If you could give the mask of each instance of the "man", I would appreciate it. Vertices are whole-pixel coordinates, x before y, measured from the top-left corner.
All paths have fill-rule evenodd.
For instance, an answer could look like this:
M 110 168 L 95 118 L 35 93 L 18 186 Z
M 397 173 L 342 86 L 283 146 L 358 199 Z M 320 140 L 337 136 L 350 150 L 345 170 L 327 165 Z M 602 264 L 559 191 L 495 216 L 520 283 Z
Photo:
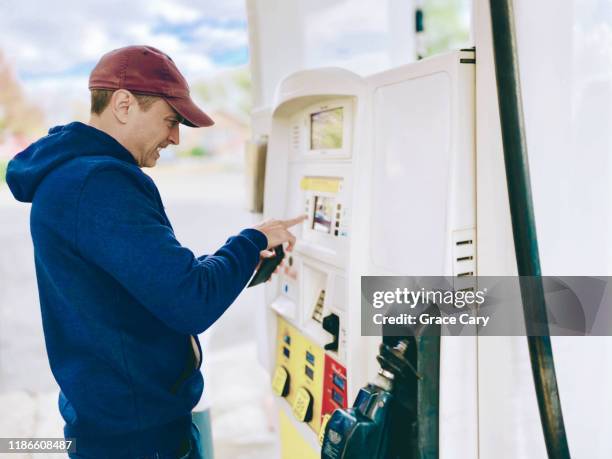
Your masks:
M 304 220 L 302 216 L 292 220 L 267 222 L 238 233 L 213 255 L 196 257 L 177 242 L 155 184 L 140 168 L 154 166 L 163 147 L 179 143 L 179 123 L 192 127 L 210 126 L 214 122 L 190 100 L 188 85 L 169 56 L 154 48 L 136 45 L 106 53 L 91 73 L 89 85 L 92 95 L 92 115 L 88 126 L 77 122 L 51 129 L 48 134 L 12 159 L 7 170 L 7 182 L 16 199 L 32 203 L 31 228 L 44 332 L 51 369 L 60 387 L 59 407 L 65 422 L 64 435 L 75 440 L 77 452 L 71 457 L 112 458 L 160 458 L 199 457 L 190 412 L 202 394 L 201 349 L 196 336 L 217 320 L 242 291 L 261 258 L 269 253 L 268 249 L 287 242 L 290 249 L 296 241 L 287 228 Z

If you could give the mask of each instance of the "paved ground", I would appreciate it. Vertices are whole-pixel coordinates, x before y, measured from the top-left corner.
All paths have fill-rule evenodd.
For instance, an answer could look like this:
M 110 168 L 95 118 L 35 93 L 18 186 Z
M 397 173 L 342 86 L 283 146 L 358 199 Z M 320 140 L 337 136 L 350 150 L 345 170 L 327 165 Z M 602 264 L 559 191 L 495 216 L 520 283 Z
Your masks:
M 15 203 L 4 184 L 0 187 L 0 437 L 61 437 L 62 421 L 57 410 L 57 388 L 48 366 L 42 332 L 28 223 L 30 206 Z M 268 378 L 257 363 L 252 314 L 253 309 L 261 300 L 261 290 L 246 292 L 205 336 L 206 401 L 212 408 L 216 459 L 270 459 L 275 457 L 275 435 L 269 426 L 269 405 Z M 210 253 L 225 241 L 226 237 L 253 223 L 256 218 L 245 210 L 243 176 L 219 166 L 183 162 L 178 164 L 162 166 L 152 171 L 179 241 L 198 254 Z M 10 454 L 8 458 L 17 459 L 21 456 Z

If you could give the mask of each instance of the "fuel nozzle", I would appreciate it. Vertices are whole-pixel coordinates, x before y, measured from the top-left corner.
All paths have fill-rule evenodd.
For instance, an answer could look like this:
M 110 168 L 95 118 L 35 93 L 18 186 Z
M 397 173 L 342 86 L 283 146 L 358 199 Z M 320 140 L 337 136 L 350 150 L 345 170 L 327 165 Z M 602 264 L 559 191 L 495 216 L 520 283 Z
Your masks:
M 382 370 L 393 376 L 393 379 L 401 379 L 412 378 L 418 375 L 416 370 L 410 361 L 410 355 L 411 347 L 408 341 L 411 338 L 402 338 L 391 344 L 383 342 L 379 348 L 379 354 L 377 358 Z
M 395 377 L 393 373 L 381 368 L 378 373 L 373 382 L 373 384 L 381 389 L 386 391 L 391 392 L 393 388 L 393 382 Z
M 414 442 L 414 433 L 418 431 L 418 424 L 410 420 L 416 419 L 416 384 L 421 378 L 417 373 L 414 366 L 417 344 L 414 337 L 384 337 L 377 357 L 380 367 L 374 381 L 361 388 L 351 408 L 335 410 L 326 425 L 323 435 L 321 459 L 335 459 L 340 457 L 360 459 L 405 459 L 417 457 L 411 453 L 418 442 Z
M 409 393 L 410 388 L 420 377 L 413 363 L 416 357 L 416 343 L 414 337 L 399 337 L 386 339 L 380 345 L 377 360 L 381 368 L 375 382 L 380 387 L 390 391 L 395 394 L 401 404 L 408 403 Z

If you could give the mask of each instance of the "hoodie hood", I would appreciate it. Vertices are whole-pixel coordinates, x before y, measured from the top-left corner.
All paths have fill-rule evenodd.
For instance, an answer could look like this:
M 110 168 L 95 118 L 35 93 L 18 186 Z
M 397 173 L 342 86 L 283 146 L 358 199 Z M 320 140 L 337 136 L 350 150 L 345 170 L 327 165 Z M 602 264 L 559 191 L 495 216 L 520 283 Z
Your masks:
M 75 122 L 62 126 L 57 126 L 50 129 L 48 135 L 33 143 L 9 162 L 6 177 L 6 181 L 14 197 L 20 202 L 31 202 L 39 185 L 48 174 L 74 158 L 86 156 L 110 156 L 133 164 L 137 164 L 131 153 L 111 136 L 97 129 L 79 122 Z

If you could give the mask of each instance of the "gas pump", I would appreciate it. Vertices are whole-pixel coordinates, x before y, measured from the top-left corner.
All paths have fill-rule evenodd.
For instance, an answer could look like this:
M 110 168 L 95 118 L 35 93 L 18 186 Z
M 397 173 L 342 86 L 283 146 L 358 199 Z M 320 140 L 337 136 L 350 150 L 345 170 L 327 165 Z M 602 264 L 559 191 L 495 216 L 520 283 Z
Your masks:
M 334 439 L 363 425 L 374 451 L 391 451 L 396 423 L 392 419 L 400 388 L 396 378 L 378 376 L 376 361 L 381 339 L 360 336 L 357 306 L 359 302 L 359 275 L 474 275 L 513 276 L 536 267 L 538 251 L 547 275 L 603 275 L 610 272 L 609 174 L 592 164 L 607 164 L 609 139 L 602 127 L 611 118 L 606 104 L 609 84 L 608 57 L 595 39 L 607 25 L 599 6 L 577 10 L 565 4 L 555 9 L 555 20 L 550 22 L 550 5 L 524 1 L 500 2 L 472 1 L 469 41 L 479 52 L 464 50 L 402 66 L 421 49 L 423 2 L 360 2 L 349 7 L 340 1 L 301 4 L 268 0 L 247 0 L 254 88 L 253 139 L 267 138 L 273 158 L 267 165 L 265 212 L 272 217 L 294 216 L 294 211 L 318 212 L 297 234 L 304 243 L 281 276 L 266 286 L 265 331 L 261 331 L 260 356 L 275 386 L 283 458 L 321 457 L 315 422 L 324 427 L 326 416 L 341 408 L 357 421 L 334 429 Z M 472 340 L 443 336 L 437 349 L 417 340 L 407 346 L 440 370 L 436 404 L 417 390 L 416 404 L 429 399 L 432 411 L 402 413 L 404 450 L 416 444 L 437 445 L 439 457 L 544 457 L 549 451 L 565 451 L 558 393 L 561 397 L 570 446 L 575 455 L 610 457 L 610 441 L 592 442 L 593 436 L 609 430 L 609 369 L 600 363 L 609 360 L 611 346 L 607 338 L 548 340 L 484 336 Z M 337 200 L 339 186 L 348 212 L 338 220 L 349 225 L 342 250 L 327 244 L 336 236 L 327 232 L 330 208 L 325 199 Z M 371 399 L 390 394 L 386 412 L 370 412 L 354 402 L 367 385 Z M 311 133 L 331 132 L 342 125 L 342 149 L 327 136 L 326 154 L 312 147 Z M 383 39 L 373 62 L 372 44 L 349 46 L 360 31 Z M 370 68 L 392 69 L 364 77 L 335 69 L 292 71 L 332 63 L 367 75 Z M 352 20 L 371 11 L 379 17 L 378 35 L 372 33 L 371 23 Z M 349 102 L 350 124 L 338 123 L 337 103 Z M 335 377 L 318 377 L 328 358 L 333 359 Z M 522 110 L 516 103 L 520 81 L 523 88 L 525 120 L 518 118 Z M 538 223 L 539 250 L 534 250 L 534 212 Z M 520 217 L 531 234 L 515 230 Z M 515 184 L 533 182 L 533 212 L 529 188 Z M 382 424 L 388 440 L 376 436 L 375 430 Z M 318 433 L 326 445 L 333 439 L 322 429 Z M 554 367 L 561 382 L 551 384 Z M 321 388 L 330 396 L 323 408 Z M 527 139 L 531 151 L 528 159 L 524 153 Z M 416 434 L 413 425 L 429 427 Z M 299 391 L 301 402 L 292 410 Z M 531 179 L 524 179 L 529 164 Z
M 356 339 L 359 324 L 349 307 L 351 295 L 355 294 L 356 272 L 350 262 L 350 252 L 355 249 L 352 241 L 359 237 L 360 229 L 353 220 L 354 208 L 359 197 L 355 190 L 355 178 L 360 156 L 356 151 L 363 145 L 365 94 L 365 82 L 356 75 L 340 69 L 321 69 L 297 73 L 285 79 L 278 89 L 272 115 L 267 157 L 264 212 L 271 215 L 307 213 L 308 218 L 296 232 L 298 242 L 293 252 L 286 254 L 283 270 L 266 285 L 267 320 L 268 347 L 273 392 L 277 397 L 283 458 L 314 458 L 320 455 L 319 435 L 323 417 L 336 409 L 348 407 L 349 393 L 356 393 L 355 385 L 365 380 L 366 367 L 361 361 L 364 357 L 364 341 Z
M 277 400 L 282 459 L 331 457 L 344 447 L 357 449 L 368 458 L 385 451 L 397 458 L 410 457 L 415 448 L 430 451 L 430 457 L 452 453 L 454 457 L 475 457 L 477 424 L 475 339 L 409 337 L 402 340 L 361 336 L 361 275 L 454 275 L 471 276 L 475 275 L 474 154 L 474 50 L 461 50 L 363 78 L 342 69 L 315 69 L 292 74 L 279 84 L 271 114 L 267 157 L 264 209 L 266 215 L 280 217 L 306 213 L 308 218 L 296 232 L 298 241 L 293 252 L 286 256 L 283 270 L 266 285 L 267 359 L 273 390 Z M 457 381 L 453 386 L 441 387 L 440 376 Z M 439 428 L 447 434 L 440 442 Z

